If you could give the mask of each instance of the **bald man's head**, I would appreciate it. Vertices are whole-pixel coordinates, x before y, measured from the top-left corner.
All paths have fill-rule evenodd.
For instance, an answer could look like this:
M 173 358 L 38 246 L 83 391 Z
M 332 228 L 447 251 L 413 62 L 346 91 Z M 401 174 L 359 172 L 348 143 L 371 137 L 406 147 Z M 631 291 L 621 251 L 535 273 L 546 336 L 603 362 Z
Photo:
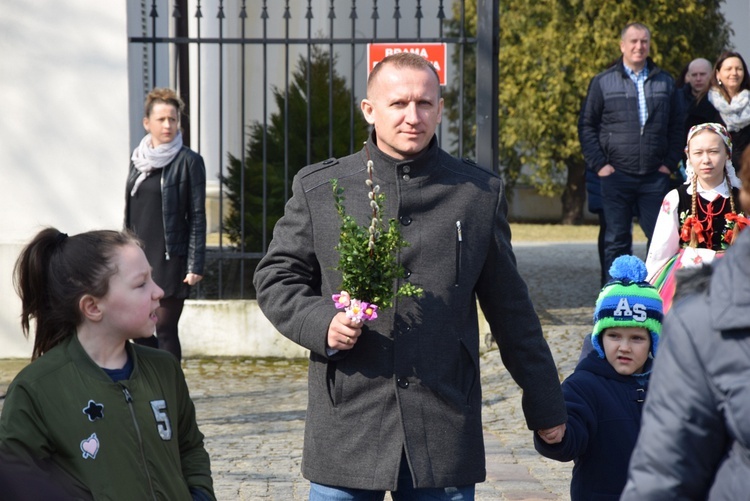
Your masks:
M 710 62 L 703 58 L 694 59 L 689 65 L 686 77 L 687 83 L 690 83 L 693 94 L 697 96 L 707 90 L 710 83 L 712 71 L 712 66 Z

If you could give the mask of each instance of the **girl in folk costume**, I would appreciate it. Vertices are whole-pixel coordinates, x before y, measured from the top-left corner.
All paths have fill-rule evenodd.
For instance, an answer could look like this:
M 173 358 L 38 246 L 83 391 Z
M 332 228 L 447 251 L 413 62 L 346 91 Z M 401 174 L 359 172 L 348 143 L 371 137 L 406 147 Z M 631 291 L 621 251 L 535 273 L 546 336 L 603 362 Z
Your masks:
M 669 309 L 674 291 L 676 270 L 682 267 L 700 266 L 709 263 L 733 242 L 740 230 L 750 223 L 739 209 L 739 189 L 741 185 L 731 161 L 732 143 L 726 128 L 718 123 L 704 123 L 692 127 L 688 134 L 685 151 L 688 159 L 686 171 L 687 177 L 685 184 L 669 192 L 665 197 L 658 217 L 646 262 L 649 280 L 658 290 L 664 301 L 664 312 Z

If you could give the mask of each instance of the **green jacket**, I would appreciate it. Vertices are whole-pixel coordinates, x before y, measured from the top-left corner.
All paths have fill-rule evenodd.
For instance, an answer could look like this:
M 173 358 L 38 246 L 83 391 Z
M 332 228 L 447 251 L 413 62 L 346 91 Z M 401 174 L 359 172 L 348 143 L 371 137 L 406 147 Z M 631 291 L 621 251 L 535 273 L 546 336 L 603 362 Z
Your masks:
M 121 500 L 191 500 L 190 488 L 197 488 L 214 498 L 209 457 L 203 445 L 203 436 L 196 423 L 195 411 L 180 365 L 171 354 L 128 343 L 126 348 L 135 365 L 130 379 L 115 383 L 87 355 L 76 336 L 71 336 L 21 371 L 9 387 L 0 419 L 0 451 L 6 460 L 29 464 L 29 460 L 50 465 L 53 477 L 79 490 L 90 491 L 95 499 Z

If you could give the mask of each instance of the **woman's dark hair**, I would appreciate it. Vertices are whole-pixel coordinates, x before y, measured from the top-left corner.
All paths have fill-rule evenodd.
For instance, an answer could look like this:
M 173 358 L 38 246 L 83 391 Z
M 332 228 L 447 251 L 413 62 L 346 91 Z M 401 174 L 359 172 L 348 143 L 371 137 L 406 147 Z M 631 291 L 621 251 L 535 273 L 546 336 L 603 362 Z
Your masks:
M 727 102 L 731 102 L 731 98 L 728 93 L 725 87 L 719 83 L 717 76 L 717 72 L 728 58 L 738 58 L 741 62 L 744 72 L 742 81 L 740 85 L 740 90 L 750 89 L 750 74 L 748 74 L 748 67 L 743 57 L 738 52 L 730 51 L 724 51 L 719 57 L 714 65 L 709 88 L 717 89 L 720 92 Z
M 22 303 L 21 323 L 24 334 L 28 338 L 31 318 L 35 319 L 35 335 L 32 360 L 36 359 L 74 333 L 83 320 L 79 305 L 80 299 L 87 294 L 97 297 L 104 297 L 108 291 L 110 277 L 117 273 L 113 258 L 118 248 L 128 244 L 141 245 L 133 233 L 104 230 L 86 232 L 70 237 L 54 228 L 46 228 L 38 233 L 22 251 L 15 265 L 14 274 L 14 285 Z

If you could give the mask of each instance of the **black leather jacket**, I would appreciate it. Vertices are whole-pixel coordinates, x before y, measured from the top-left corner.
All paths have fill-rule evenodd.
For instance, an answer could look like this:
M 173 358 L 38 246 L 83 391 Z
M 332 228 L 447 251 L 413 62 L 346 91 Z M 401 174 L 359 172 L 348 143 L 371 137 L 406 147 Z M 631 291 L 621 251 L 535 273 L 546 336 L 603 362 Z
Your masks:
M 181 150 L 170 163 L 162 169 L 161 180 L 163 222 L 166 247 L 168 255 L 187 256 L 187 272 L 203 276 L 205 259 L 206 225 L 205 205 L 206 179 L 204 162 L 201 156 L 184 145 Z M 129 218 L 130 190 L 139 173 L 131 162 L 127 183 L 125 211 L 125 228 L 131 228 Z

